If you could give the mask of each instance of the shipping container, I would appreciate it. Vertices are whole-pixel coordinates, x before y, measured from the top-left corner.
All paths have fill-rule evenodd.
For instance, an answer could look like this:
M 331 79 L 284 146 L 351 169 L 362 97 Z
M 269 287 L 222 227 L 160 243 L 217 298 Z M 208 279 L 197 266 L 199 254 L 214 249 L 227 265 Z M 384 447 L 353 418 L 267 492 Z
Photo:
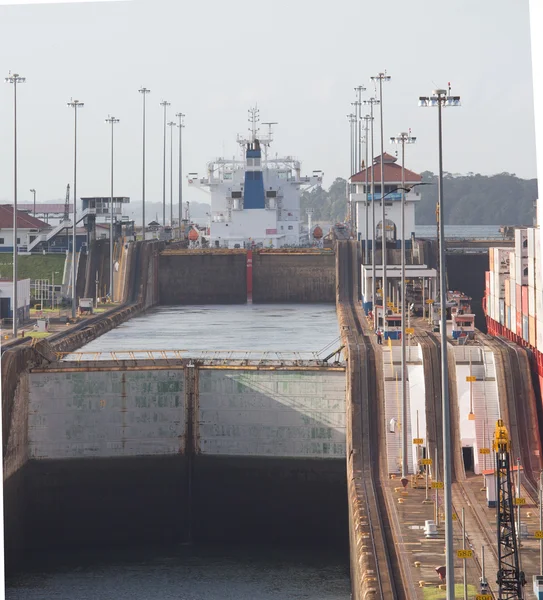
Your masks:
M 509 248 L 494 248 L 494 272 L 504 275 L 509 274 L 510 270 L 510 252 Z
M 522 338 L 527 342 L 529 342 L 529 321 L 528 316 L 523 315 L 522 318 Z
M 516 303 L 515 301 L 516 308 L 518 312 L 522 312 L 522 286 L 517 283 L 516 288 Z
M 543 318 L 536 321 L 536 331 L 537 345 L 537 349 L 541 352 L 543 352 Z
M 515 257 L 515 253 L 514 251 L 509 253 L 510 257 L 510 278 L 513 279 L 515 278 L 515 265 L 516 261 Z
M 536 303 L 536 291 L 534 287 L 528 286 L 528 315 L 534 317 L 536 317 L 536 310 L 537 312 Z
M 517 257 L 527 257 L 527 230 L 522 228 L 516 228 L 515 231 L 515 253 Z
M 521 285 L 528 285 L 528 256 L 522 257 L 517 255 L 515 258 L 515 274 L 516 282 Z
M 536 321 L 534 317 L 529 316 L 529 340 L 528 340 L 530 345 L 535 348 L 537 344 L 536 331 Z
M 506 328 L 510 330 L 511 332 L 514 328 L 513 326 L 512 328 L 511 317 L 511 308 L 512 307 L 508 306 L 506 308 Z
M 535 261 L 535 228 L 531 227 L 532 228 L 527 228 L 527 239 L 528 257 L 534 259 Z
M 522 289 L 521 310 L 523 316 L 528 316 L 528 287 L 526 286 L 522 286 L 521 291 Z
M 499 299 L 499 322 L 501 325 L 505 325 L 505 303 L 503 299 Z
M 490 271 L 486 271 L 485 274 L 485 294 L 487 297 L 490 293 Z
M 516 316 L 516 334 L 521 337 L 522 337 L 522 313 L 519 311 L 517 311 Z
M 489 270 L 492 271 L 494 270 L 494 249 L 495 248 L 491 247 L 489 249 Z
M 510 281 L 510 279 L 506 279 L 505 282 L 505 298 L 504 298 L 506 306 L 510 306 L 511 302 Z
M 536 272 L 535 257 L 536 256 L 529 256 L 528 259 L 528 285 L 534 287 L 535 287 Z
M 536 313 L 535 315 L 537 319 L 542 320 L 543 320 L 543 289 L 540 288 L 535 290 L 536 302 Z

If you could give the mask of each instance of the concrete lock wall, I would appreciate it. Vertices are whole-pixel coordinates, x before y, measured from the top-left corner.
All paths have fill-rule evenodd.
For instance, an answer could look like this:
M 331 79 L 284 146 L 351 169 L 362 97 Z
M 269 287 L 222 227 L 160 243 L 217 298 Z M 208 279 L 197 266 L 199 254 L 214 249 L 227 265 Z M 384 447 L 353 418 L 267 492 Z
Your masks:
M 324 254 L 277 254 L 262 252 L 253 254 L 253 302 L 257 303 L 278 302 L 324 302 L 335 303 L 335 257 L 334 253 Z
M 158 371 L 125 371 L 34 373 L 30 374 L 30 393 L 28 431 L 29 455 L 31 459 L 57 459 L 99 457 L 112 457 L 147 455 L 170 455 L 184 452 L 186 427 L 185 421 L 184 374 L 181 369 Z
M 189 253 L 181 251 L 166 251 L 160 255 L 158 279 L 160 305 L 220 304 L 242 304 L 246 302 L 247 296 L 246 269 L 246 256 L 245 252 L 235 253 Z
M 315 371 L 277 371 L 201 370 L 199 378 L 199 420 L 198 424 L 200 453 L 205 455 L 256 456 L 278 456 L 308 458 L 345 458 L 345 372 Z

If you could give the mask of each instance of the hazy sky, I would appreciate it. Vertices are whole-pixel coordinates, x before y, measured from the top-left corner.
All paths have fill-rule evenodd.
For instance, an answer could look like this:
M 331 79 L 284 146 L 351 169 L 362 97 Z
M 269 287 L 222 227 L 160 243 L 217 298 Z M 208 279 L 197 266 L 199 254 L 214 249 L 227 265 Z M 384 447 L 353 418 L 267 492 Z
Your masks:
M 528 0 L 456 0 L 450 3 L 432 0 L 334 0 L 275 0 L 266 3 L 255 0 L 135 0 L 127 2 L 0 6 L 0 74 L 3 78 L 11 70 L 27 77 L 27 83 L 18 87 L 19 141 L 19 202 L 31 201 L 30 187 L 38 190 L 38 202 L 62 197 L 73 176 L 73 110 L 65 105 L 73 97 L 85 102 L 78 119 L 79 143 L 78 196 L 110 195 L 110 127 L 103 121 L 110 113 L 121 120 L 115 127 L 115 194 L 141 199 L 141 85 L 153 90 L 147 97 L 147 199 L 162 200 L 162 98 L 171 102 L 168 121 L 177 112 L 187 113 L 184 134 L 184 170 L 204 173 L 206 162 L 215 156 L 236 154 L 235 134 L 247 132 L 247 109 L 258 102 L 262 121 L 278 121 L 273 150 L 300 158 L 304 174 L 322 168 L 327 188 L 336 177 L 349 175 L 349 126 L 346 118 L 355 95 L 353 88 L 361 83 L 368 88 L 364 99 L 375 93 L 369 77 L 386 69 L 392 80 L 384 86 L 384 149 L 393 150 L 387 139 L 410 127 L 418 143 L 408 148 L 406 165 L 416 171 L 437 170 L 437 109 L 418 108 L 418 98 L 452 82 L 452 92 L 462 97 L 462 107 L 444 110 L 444 169 L 451 172 L 491 174 L 506 171 L 528 178 L 536 177 L 528 6 Z M 0 86 L 0 203 L 13 201 L 13 85 Z M 184 200 L 207 201 L 206 196 L 193 190 L 185 193 Z

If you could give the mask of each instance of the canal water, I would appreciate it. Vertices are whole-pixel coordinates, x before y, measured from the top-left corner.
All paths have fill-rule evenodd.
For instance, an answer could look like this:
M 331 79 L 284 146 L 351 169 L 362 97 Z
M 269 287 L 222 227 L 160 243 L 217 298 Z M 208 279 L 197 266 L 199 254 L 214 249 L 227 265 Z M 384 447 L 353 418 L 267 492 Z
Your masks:
M 128 551 L 102 549 L 88 554 L 52 555 L 37 556 L 28 563 L 24 572 L 7 581 L 6 600 L 259 600 L 348 600 L 350 596 L 349 563 L 346 553 L 324 546 L 323 548 L 310 548 L 223 546 L 133 549 Z
M 101 352 L 135 350 L 185 350 L 189 355 L 209 351 L 292 352 L 301 353 L 303 358 L 312 358 L 312 354 L 336 343 L 330 352 L 339 347 L 339 328 L 334 304 L 246 304 L 242 305 L 162 306 L 152 309 L 140 316 L 133 318 L 81 348 L 77 352 Z

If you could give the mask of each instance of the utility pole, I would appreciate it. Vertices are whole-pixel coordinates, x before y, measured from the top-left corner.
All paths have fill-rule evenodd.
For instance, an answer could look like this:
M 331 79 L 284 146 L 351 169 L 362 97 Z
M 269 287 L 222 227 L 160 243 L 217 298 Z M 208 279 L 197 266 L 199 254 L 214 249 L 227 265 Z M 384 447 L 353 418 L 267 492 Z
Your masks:
M 173 129 L 176 125 L 175 121 L 171 121 L 167 123 L 170 128 L 170 226 L 173 230 Z

